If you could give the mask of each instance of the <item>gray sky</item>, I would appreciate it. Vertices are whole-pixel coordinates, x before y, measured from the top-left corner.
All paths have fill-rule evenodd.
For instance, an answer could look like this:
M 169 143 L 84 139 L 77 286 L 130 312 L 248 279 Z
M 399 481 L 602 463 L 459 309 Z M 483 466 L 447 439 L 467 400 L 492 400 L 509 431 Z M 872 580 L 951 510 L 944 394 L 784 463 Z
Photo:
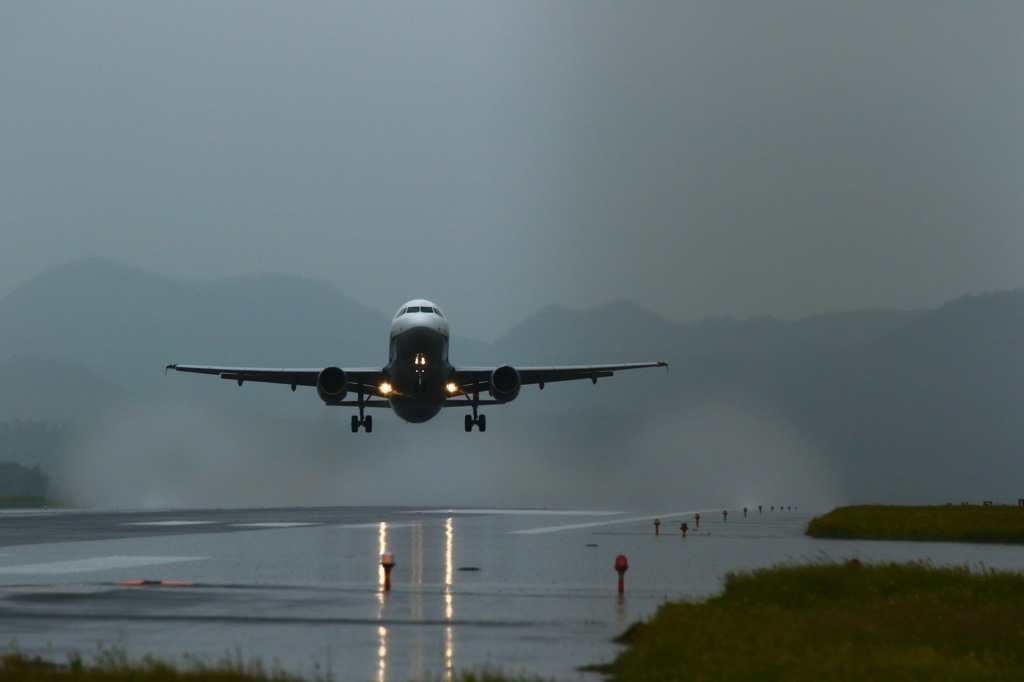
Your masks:
M 444 306 L 458 333 L 489 339 L 547 302 L 582 307 L 628 298 L 679 321 L 712 314 L 797 316 L 837 309 L 934 306 L 962 294 L 1024 286 L 1024 2 L 857 2 L 458 2 L 446 3 L 4 2 L 0 13 L 0 297 L 47 267 L 98 255 L 145 269 L 193 280 L 273 271 L 326 279 L 354 298 L 389 314 L 408 298 L 425 296 Z

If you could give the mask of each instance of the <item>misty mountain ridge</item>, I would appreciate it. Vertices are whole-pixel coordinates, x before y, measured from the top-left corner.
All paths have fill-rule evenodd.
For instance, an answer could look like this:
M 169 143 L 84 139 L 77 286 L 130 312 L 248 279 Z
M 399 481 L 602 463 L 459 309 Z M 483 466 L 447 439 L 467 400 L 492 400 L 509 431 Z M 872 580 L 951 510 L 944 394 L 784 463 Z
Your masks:
M 118 382 L 160 369 L 168 362 L 260 366 L 376 365 L 385 362 L 388 316 L 361 305 L 325 282 L 288 275 L 261 275 L 190 282 L 151 273 L 95 257 L 48 270 L 0 300 L 0 360 L 26 356 L 63 358 L 99 370 Z M 617 362 L 625 352 L 645 360 L 741 352 L 761 354 L 793 343 L 845 345 L 875 338 L 924 313 L 917 312 L 865 311 L 817 315 L 792 323 L 762 316 L 743 321 L 722 317 L 682 323 L 673 322 L 629 301 L 618 301 L 580 312 L 551 304 L 511 328 L 492 345 L 454 335 L 452 342 L 453 361 L 460 364 L 493 363 L 496 354 L 515 364 Z M 676 338 L 669 348 L 663 340 Z
M 492 344 L 453 336 L 450 353 L 455 364 L 574 364 L 667 360 L 671 371 L 625 372 L 592 388 L 588 382 L 525 391 L 515 403 L 491 410 L 494 429 L 468 442 L 448 410 L 432 424 L 411 428 L 394 418 L 383 418 L 379 432 L 365 438 L 346 433 L 347 412 L 321 405 L 313 392 L 249 384 L 243 388 L 208 378 L 162 376 L 167 362 L 260 366 L 373 366 L 385 363 L 388 316 L 360 305 L 323 281 L 273 274 L 189 283 L 95 258 L 46 271 L 0 301 L 0 422 L 16 420 L 108 422 L 116 414 L 118 442 L 132 453 L 145 449 L 143 424 L 174 442 L 190 420 L 216 419 L 219 449 L 248 433 L 263 433 L 264 463 L 291 458 L 317 471 L 340 452 L 377 462 L 380 449 L 419 452 L 426 439 L 452 457 L 469 446 L 482 460 L 504 468 L 509 449 L 548 453 L 535 466 L 557 468 L 583 482 L 569 487 L 584 503 L 612 478 L 637 477 L 635 467 L 621 470 L 624 451 L 658 459 L 657 471 L 680 469 L 680 480 L 692 481 L 694 462 L 727 462 L 739 455 L 756 458 L 736 470 L 741 478 L 756 470 L 762 482 L 794 451 L 813 453 L 813 469 L 825 471 L 844 500 L 944 501 L 973 496 L 1014 498 L 1024 443 L 1024 291 L 962 297 L 932 311 L 873 310 L 815 315 L 800 320 L 711 318 L 679 324 L 626 300 L 579 312 L 551 304 L 514 326 Z M 531 476 L 510 501 L 554 504 Z M 702 471 L 706 491 L 734 489 L 717 469 Z M 668 494 L 673 477 L 658 476 L 638 498 L 650 499 L 652 487 Z M 167 450 L 173 459 L 210 444 L 190 441 Z M 175 414 L 169 425 L 156 422 L 159 414 Z
M 0 358 L 10 359 L 21 356 L 46 356 L 72 360 L 124 383 L 148 374 L 157 376 L 170 357 L 202 357 L 211 364 L 276 365 L 290 358 L 302 358 L 312 366 L 337 362 L 338 349 L 349 349 L 356 364 L 374 364 L 364 342 L 368 328 L 384 336 L 387 322 L 385 317 L 353 301 L 323 282 L 284 275 L 265 275 L 188 283 L 99 259 L 89 259 L 46 271 L 0 301 Z
M 388 317 L 359 304 L 324 282 L 285 275 L 260 275 L 189 283 L 100 259 L 88 259 L 46 271 L 0 301 L 0 360 L 48 357 L 64 359 L 92 369 L 105 369 L 108 381 L 154 371 L 170 361 L 256 366 L 354 364 L 382 364 Z M 608 362 L 639 359 L 665 359 L 676 362 L 718 356 L 758 359 L 808 350 L 861 348 L 864 352 L 884 354 L 886 345 L 908 347 L 932 340 L 945 344 L 939 352 L 967 352 L 979 339 L 1003 339 L 1010 349 L 1020 331 L 1022 291 L 964 297 L 933 311 L 872 310 L 821 314 L 790 322 L 762 316 L 741 320 L 721 316 L 678 324 L 625 300 L 579 312 L 551 304 L 514 326 L 493 344 L 453 337 L 453 361 L 468 365 L 466 355 L 496 364 L 495 355 L 517 364 Z

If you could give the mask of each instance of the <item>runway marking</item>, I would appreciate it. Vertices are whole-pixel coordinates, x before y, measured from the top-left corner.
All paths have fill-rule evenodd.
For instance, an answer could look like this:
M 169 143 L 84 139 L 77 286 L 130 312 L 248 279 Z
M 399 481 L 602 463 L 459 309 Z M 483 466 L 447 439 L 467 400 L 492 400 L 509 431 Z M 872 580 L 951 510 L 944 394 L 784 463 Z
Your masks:
M 516 515 L 529 516 L 610 516 L 619 515 L 624 512 L 610 511 L 576 510 L 516 509 L 431 509 L 427 510 L 400 512 L 407 514 L 467 514 L 478 515 L 482 514 L 493 515 L 507 515 L 512 516 Z
M 52 575 L 136 567 L 201 560 L 207 557 L 146 556 L 108 556 L 88 559 L 83 559 L 14 566 L 0 567 L 0 574 L 19 574 Z
M 253 523 L 244 523 L 232 524 L 232 527 L 257 528 L 281 528 L 304 527 L 322 525 L 314 522 L 255 522 Z
M 370 530 L 379 530 L 382 522 L 375 522 L 371 523 L 349 524 L 339 524 L 332 527 L 336 528 L 347 529 L 355 529 L 359 530 L 363 529 Z M 399 523 L 387 522 L 387 528 L 390 530 L 402 529 L 407 528 L 412 528 L 417 525 L 413 523 Z
M 166 521 L 144 522 L 128 522 L 121 525 L 148 526 L 163 526 L 167 527 L 178 526 L 205 525 L 215 524 L 220 522 L 214 521 L 177 520 L 170 520 Z
M 212 523 L 219 523 L 219 521 L 133 521 L 129 523 L 124 523 L 121 525 L 165 525 L 169 526 L 174 525 L 209 525 Z
M 693 514 L 693 510 L 688 512 L 680 512 L 665 514 L 624 518 L 612 520 L 563 525 L 511 531 L 512 534 L 541 534 L 559 532 L 582 529 L 620 524 L 652 521 L 656 518 L 667 519 L 686 517 Z

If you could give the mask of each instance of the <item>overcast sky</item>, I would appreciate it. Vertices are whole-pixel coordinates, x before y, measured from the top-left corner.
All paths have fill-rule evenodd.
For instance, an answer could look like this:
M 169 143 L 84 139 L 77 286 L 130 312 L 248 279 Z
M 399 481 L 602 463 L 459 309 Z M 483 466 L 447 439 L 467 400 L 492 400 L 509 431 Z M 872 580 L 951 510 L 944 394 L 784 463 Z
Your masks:
M 583 307 L 628 298 L 678 321 L 714 314 L 797 316 L 838 309 L 935 306 L 958 295 L 1024 286 L 1024 2 L 525 2 L 7 2 L 0 7 L 0 297 L 46 268 L 93 255 L 190 280 L 258 273 L 288 273 L 328 280 L 357 300 L 389 314 L 408 298 L 424 296 L 443 305 L 458 332 L 487 340 L 548 302 Z

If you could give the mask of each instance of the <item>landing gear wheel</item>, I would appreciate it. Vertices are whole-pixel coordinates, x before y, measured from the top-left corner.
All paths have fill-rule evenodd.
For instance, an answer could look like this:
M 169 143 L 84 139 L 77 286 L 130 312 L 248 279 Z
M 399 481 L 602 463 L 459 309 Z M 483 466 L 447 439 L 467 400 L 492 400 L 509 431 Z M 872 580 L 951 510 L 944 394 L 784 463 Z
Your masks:
M 477 420 L 477 425 L 480 432 L 482 433 L 486 431 L 486 420 L 485 415 L 480 415 Z
M 372 416 L 361 417 L 354 415 L 351 418 L 351 429 L 353 433 L 357 433 L 361 426 L 368 433 L 372 432 Z
M 474 421 L 471 415 L 465 415 L 465 431 L 468 433 L 472 431 Z

